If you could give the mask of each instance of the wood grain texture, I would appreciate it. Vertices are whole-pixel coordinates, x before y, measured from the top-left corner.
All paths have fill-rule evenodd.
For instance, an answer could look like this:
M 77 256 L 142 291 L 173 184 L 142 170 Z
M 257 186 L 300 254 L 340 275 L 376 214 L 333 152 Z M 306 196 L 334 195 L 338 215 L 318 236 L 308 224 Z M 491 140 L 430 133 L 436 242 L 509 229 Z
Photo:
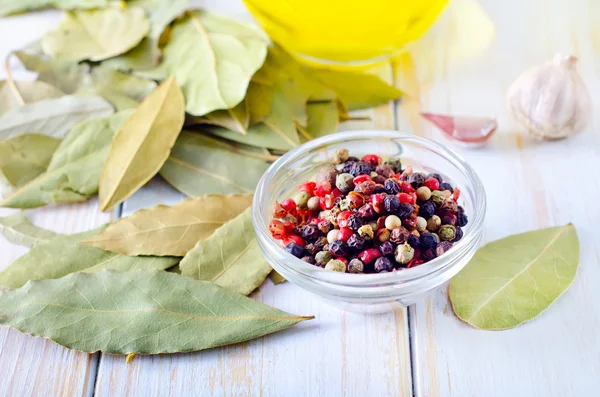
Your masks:
M 497 25 L 496 39 L 483 56 L 465 63 L 453 63 L 446 59 L 433 63 L 433 72 L 428 76 L 416 74 L 412 87 L 420 103 L 414 108 L 435 112 L 498 117 L 500 129 L 485 149 L 473 150 L 452 147 L 473 165 L 484 183 L 488 200 L 484 242 L 536 228 L 574 222 L 581 240 L 581 266 L 574 284 L 552 307 L 536 319 L 511 330 L 494 332 L 477 330 L 459 321 L 452 312 L 445 289 L 440 290 L 422 303 L 410 309 L 414 368 L 415 390 L 418 397 L 453 396 L 544 396 L 595 395 L 600 385 L 600 344 L 597 337 L 600 320 L 600 239 L 596 230 L 600 211 L 593 198 L 600 194 L 600 181 L 589 172 L 600 167 L 600 137 L 598 120 L 581 134 L 562 141 L 538 143 L 532 141 L 511 122 L 505 110 L 505 94 L 510 83 L 525 69 L 550 59 L 555 52 L 571 53 L 579 57 L 579 69 L 593 97 L 595 115 L 600 109 L 600 47 L 593 47 L 600 39 L 600 30 L 597 26 L 600 8 L 589 1 L 560 2 L 536 0 L 525 3 L 516 0 L 501 2 L 486 0 L 482 4 Z M 444 138 L 425 123 L 418 121 L 417 132 L 444 142 Z M 410 128 L 410 114 L 403 113 L 401 128 Z M 398 80 L 411 78 L 406 69 L 398 68 Z M 415 64 L 415 71 L 423 71 Z

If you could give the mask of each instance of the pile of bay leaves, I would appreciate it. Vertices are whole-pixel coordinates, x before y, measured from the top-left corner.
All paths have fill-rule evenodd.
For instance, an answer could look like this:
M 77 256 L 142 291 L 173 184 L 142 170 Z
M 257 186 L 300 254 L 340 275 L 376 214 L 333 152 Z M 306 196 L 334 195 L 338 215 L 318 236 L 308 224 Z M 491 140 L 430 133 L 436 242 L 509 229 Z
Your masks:
M 47 337 L 66 347 L 88 352 L 101 351 L 117 354 L 149 354 L 193 351 L 244 341 L 280 330 L 312 317 L 294 316 L 247 298 L 272 271 L 258 249 L 249 210 L 256 183 L 273 159 L 302 142 L 337 131 L 339 123 L 351 118 L 349 110 L 374 106 L 399 97 L 401 93 L 373 74 L 311 68 L 297 61 L 255 27 L 198 9 L 189 11 L 189 0 L 133 0 L 121 3 L 104 0 L 41 0 L 24 2 L 0 1 L 0 16 L 48 6 L 69 7 L 61 23 L 38 42 L 12 54 L 27 69 L 37 73 L 36 81 L 14 81 L 7 61 L 7 80 L 0 82 L 0 175 L 3 198 L 0 206 L 25 209 L 49 204 L 85 201 L 98 193 L 101 210 L 114 209 L 157 174 L 189 198 L 173 206 L 160 205 L 142 210 L 97 229 L 73 235 L 61 235 L 34 226 L 22 211 L 0 219 L 0 230 L 12 241 L 32 248 L 0 274 L 0 323 L 33 335 Z

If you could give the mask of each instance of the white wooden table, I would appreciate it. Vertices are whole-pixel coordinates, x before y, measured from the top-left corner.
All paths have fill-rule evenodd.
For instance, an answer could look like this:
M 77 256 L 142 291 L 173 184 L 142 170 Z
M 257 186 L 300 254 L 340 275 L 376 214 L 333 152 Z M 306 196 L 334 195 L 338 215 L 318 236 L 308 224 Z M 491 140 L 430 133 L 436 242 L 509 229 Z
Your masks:
M 417 119 L 418 110 L 498 117 L 501 129 L 484 150 L 457 149 L 475 168 L 485 184 L 489 204 L 483 240 L 489 241 L 513 233 L 570 222 L 576 225 L 581 241 L 581 267 L 571 289 L 538 319 L 511 330 L 498 332 L 480 331 L 461 323 L 451 312 L 445 287 L 410 309 L 374 316 L 351 315 L 326 306 L 290 283 L 274 287 L 268 280 L 255 299 L 295 314 L 314 314 L 317 319 L 287 331 L 239 345 L 191 354 L 138 357 L 129 365 L 123 357 L 70 351 L 48 341 L 0 327 L 0 396 L 326 396 L 588 396 L 598 395 L 600 387 L 600 111 L 600 4 L 594 0 L 509 0 L 484 0 L 483 5 L 498 28 L 494 42 L 482 56 L 465 63 L 456 63 L 443 52 L 436 50 L 426 63 L 405 59 L 389 70 L 389 80 L 409 94 L 403 102 L 367 111 L 373 121 L 351 126 L 407 130 L 440 140 L 440 134 Z M 563 141 L 539 144 L 529 141 L 507 117 L 503 99 L 509 84 L 526 68 L 551 58 L 555 52 L 572 53 L 580 58 L 579 67 L 593 97 L 596 121 L 583 133 Z M 47 207 L 28 212 L 36 224 L 64 233 L 78 232 L 158 203 L 173 204 L 184 197 L 157 178 L 112 214 L 100 213 L 95 198 L 85 203 Z M 61 14 L 51 11 L 0 19 L 0 57 L 31 42 L 56 24 Z M 249 19 L 240 2 L 212 0 L 195 4 Z M 0 268 L 26 252 L 22 247 L 15 246 L 0 238 Z M 32 74 L 19 69 L 13 72 L 15 79 L 32 78 Z

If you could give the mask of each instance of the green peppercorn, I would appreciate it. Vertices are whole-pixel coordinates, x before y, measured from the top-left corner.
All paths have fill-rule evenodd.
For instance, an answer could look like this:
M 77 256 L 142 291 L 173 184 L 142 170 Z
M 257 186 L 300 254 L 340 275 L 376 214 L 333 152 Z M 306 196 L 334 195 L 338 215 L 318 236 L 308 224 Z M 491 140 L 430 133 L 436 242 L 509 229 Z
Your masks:
M 430 199 L 432 193 L 430 189 L 426 186 L 422 186 L 418 188 L 416 192 L 417 196 L 418 199 L 422 201 L 426 201 Z
M 315 256 L 316 264 L 322 266 L 326 265 L 333 257 L 331 253 L 327 251 L 319 251 Z
M 349 150 L 343 148 L 341 149 L 336 150 L 332 156 L 332 161 L 333 159 L 334 164 L 339 164 L 343 163 L 348 160 L 349 156 Z
M 426 226 L 429 231 L 436 231 L 441 225 L 441 219 L 439 216 L 435 215 L 433 215 L 427 222 Z
M 385 222 L 385 226 L 388 230 L 392 230 L 401 227 L 402 225 L 401 221 L 399 217 L 395 215 L 390 215 L 386 217 Z
M 295 202 L 298 208 L 302 209 L 306 209 L 307 208 L 308 200 L 312 197 L 307 192 L 301 191 L 296 194 L 293 199 Z
M 351 174 L 347 173 L 343 173 L 336 176 L 335 186 L 343 193 L 346 194 L 353 190 L 355 186 L 354 181 L 353 183 L 354 176 Z
M 307 205 L 308 209 L 312 211 L 316 211 L 321 209 L 320 204 L 320 198 L 316 196 L 313 196 L 308 200 Z
M 442 205 L 446 200 L 447 197 L 446 196 L 442 191 L 436 190 L 432 192 L 431 191 L 431 196 L 430 198 L 438 207 Z
M 421 217 L 417 217 L 416 220 L 417 221 L 416 228 L 417 231 L 422 232 L 426 230 L 427 228 L 427 221 L 425 218 Z
M 338 272 L 345 272 L 346 268 L 346 267 L 345 263 L 340 260 L 332 259 L 326 264 L 325 269 L 328 270 Z
M 376 222 L 372 221 L 373 222 L 369 222 L 368 225 L 370 225 L 373 231 L 373 232 L 377 232 L 379 228 Z
M 350 261 L 348 267 L 348 271 L 351 273 L 363 273 L 364 271 L 364 263 L 359 259 L 355 258 Z
M 412 248 L 409 244 L 405 243 L 404 244 L 398 245 L 395 250 L 395 258 L 396 262 L 405 265 L 407 264 L 414 258 L 414 248 Z
M 350 209 L 350 206 L 347 200 L 343 199 L 339 201 L 339 207 L 341 211 L 345 211 Z
M 442 240 L 447 241 L 453 241 L 456 235 L 456 230 L 454 226 L 450 225 L 442 225 L 438 231 L 439 238 Z
M 374 232 L 372 228 L 369 224 L 368 224 L 361 226 L 358 230 L 358 235 L 364 239 L 367 240 L 372 240 L 374 236 Z

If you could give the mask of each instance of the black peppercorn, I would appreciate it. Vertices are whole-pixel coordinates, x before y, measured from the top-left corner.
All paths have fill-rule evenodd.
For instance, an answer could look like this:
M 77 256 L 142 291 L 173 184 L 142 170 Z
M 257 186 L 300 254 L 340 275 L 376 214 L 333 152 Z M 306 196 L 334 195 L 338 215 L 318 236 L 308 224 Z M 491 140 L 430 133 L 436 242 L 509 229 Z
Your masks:
M 398 182 L 394 179 L 387 179 L 384 184 L 386 190 L 388 194 L 394 195 L 399 193 L 401 192 L 401 188 Z
M 386 257 L 380 257 L 375 261 L 374 268 L 375 272 L 379 273 L 382 272 L 388 272 L 393 270 L 393 266 L 391 261 Z
M 425 176 L 421 173 L 414 173 L 408 176 L 408 181 L 412 186 L 415 190 L 423 185 L 425 180 Z
M 316 264 L 316 260 L 315 260 L 314 256 L 305 256 L 301 258 L 301 260 L 307 263 L 312 264 Z
M 340 240 L 337 240 L 329 244 L 329 252 L 336 256 L 343 256 L 347 254 L 348 252 L 348 245 L 344 242 Z
M 408 238 L 408 240 L 407 241 L 410 246 L 414 248 L 418 248 L 420 245 L 420 239 L 418 236 L 411 234 Z
M 440 184 L 443 182 L 443 179 L 440 174 L 436 173 L 429 173 L 426 177 L 426 179 L 433 178 L 437 180 Z
M 357 161 L 358 160 L 352 160 L 352 158 L 350 158 L 345 162 L 344 163 L 341 172 L 342 173 L 350 173 L 351 170 L 354 165 Z
M 401 203 L 399 199 L 399 198 L 394 195 L 388 195 L 384 197 L 384 211 L 388 213 L 396 213 L 400 208 Z
M 395 174 L 394 169 L 393 171 L 392 167 L 387 164 L 381 164 L 376 167 L 375 172 L 381 176 L 385 178 L 389 178 Z
M 436 251 L 435 247 L 431 248 L 430 248 L 424 251 L 423 256 L 423 260 L 427 262 L 435 258 L 436 256 Z
M 305 249 L 310 255 L 314 255 L 318 252 L 321 251 L 322 247 L 320 248 L 318 248 L 315 244 L 311 243 L 307 244 L 306 243 Z
M 351 249 L 359 251 L 364 249 L 365 245 L 365 240 L 356 234 L 354 234 L 348 238 L 347 243 L 348 247 Z
M 421 235 L 420 240 L 420 247 L 422 250 L 426 250 L 430 248 L 435 247 L 437 244 L 437 240 L 435 236 L 433 234 L 429 233 L 425 233 Z
M 386 242 L 380 245 L 379 247 L 379 251 L 385 256 L 392 255 L 394 252 L 394 246 L 391 242 L 387 241 Z
M 356 161 L 348 172 L 354 176 L 363 175 L 370 175 L 371 172 L 375 170 L 373 169 L 375 168 L 363 161 L 358 161 L 357 163 Z
M 297 243 L 291 242 L 285 247 L 287 251 L 293 255 L 298 258 L 302 258 L 305 254 L 305 248 Z
M 348 227 L 352 230 L 356 232 L 359 228 L 365 224 L 364 219 L 357 214 L 353 214 L 349 216 L 348 221 Z
M 306 241 L 314 241 L 319 237 L 320 237 L 321 233 L 317 225 L 313 224 L 308 224 L 310 225 L 305 225 L 302 230 L 302 238 Z
M 406 203 L 402 203 L 396 213 L 399 218 L 404 219 L 408 218 L 412 214 L 414 210 L 414 206 L 410 204 Z
M 436 245 L 436 257 L 439 256 L 443 255 L 446 252 L 451 248 L 453 244 L 451 242 L 445 241 L 443 241 Z
M 453 188 L 449 183 L 445 182 L 440 184 L 440 189 L 438 189 L 442 191 L 446 190 L 450 190 L 448 191 L 453 192 Z
M 460 227 L 464 227 L 468 222 L 468 218 L 466 214 L 463 212 L 458 212 L 457 214 L 457 218 L 456 225 Z
M 375 194 L 380 193 L 385 193 L 386 191 L 386 190 L 383 184 L 382 185 L 383 181 L 380 183 L 375 180 L 378 178 L 373 178 L 374 182 L 377 182 L 373 190 L 374 195 Z
M 374 219 L 377 215 L 372 205 L 373 204 L 367 203 L 359 208 L 357 212 L 357 214 L 361 217 L 366 220 Z
M 390 236 L 390 241 L 395 244 L 401 244 L 405 243 L 410 235 L 410 233 L 404 227 L 400 227 L 392 230 Z
M 455 230 L 455 237 L 453 241 L 454 242 L 456 242 L 460 240 L 463 236 L 463 231 L 460 227 L 456 227 Z
M 419 216 L 424 217 L 422 218 L 428 219 L 432 217 L 434 215 L 436 208 L 435 204 L 431 201 L 426 201 L 420 205 L 419 212 Z

